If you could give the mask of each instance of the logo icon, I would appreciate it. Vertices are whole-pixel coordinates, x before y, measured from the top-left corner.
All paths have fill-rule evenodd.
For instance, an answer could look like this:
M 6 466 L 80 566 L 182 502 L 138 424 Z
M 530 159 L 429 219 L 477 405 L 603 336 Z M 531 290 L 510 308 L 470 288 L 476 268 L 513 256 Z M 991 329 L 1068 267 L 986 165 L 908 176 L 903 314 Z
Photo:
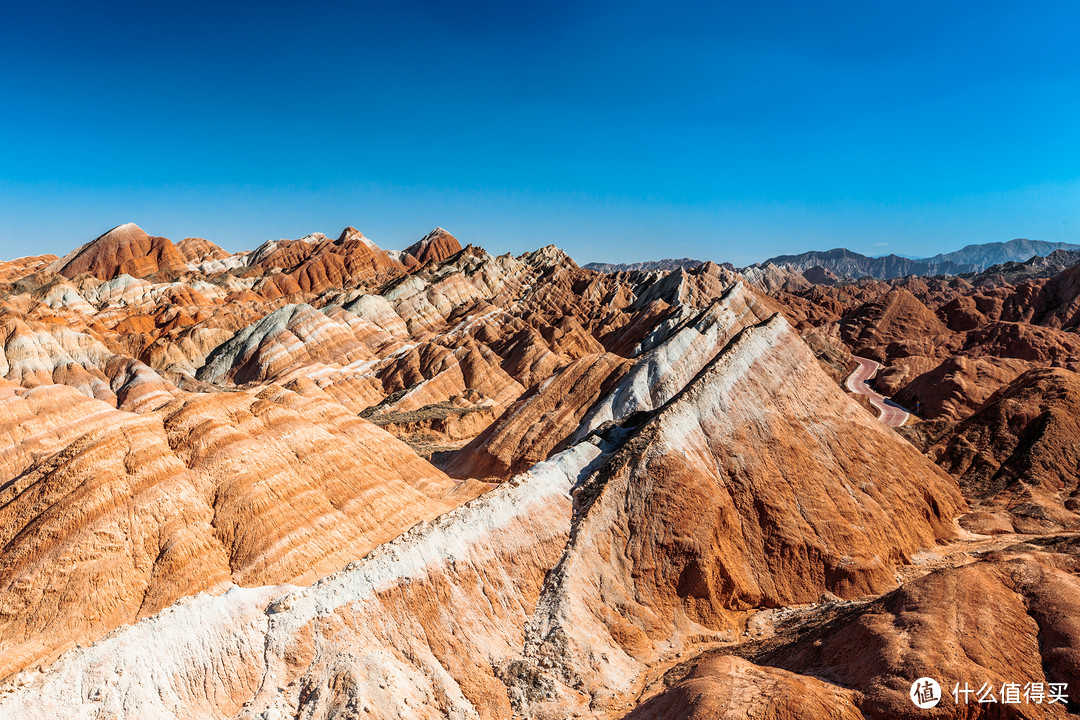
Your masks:
M 916 706 L 922 709 L 929 709 L 934 707 L 940 702 L 941 696 L 941 689 L 939 683 L 931 677 L 923 677 L 916 680 L 912 685 L 909 693 L 912 701 Z

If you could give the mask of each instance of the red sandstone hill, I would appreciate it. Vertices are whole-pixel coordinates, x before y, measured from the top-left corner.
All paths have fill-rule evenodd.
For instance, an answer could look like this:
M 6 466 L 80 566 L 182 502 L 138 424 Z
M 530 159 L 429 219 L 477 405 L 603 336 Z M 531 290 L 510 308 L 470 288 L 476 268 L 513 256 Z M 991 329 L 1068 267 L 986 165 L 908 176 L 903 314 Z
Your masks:
M 346 227 L 335 241 L 319 234 L 298 240 L 283 240 L 265 244 L 252 253 L 251 264 L 264 270 L 281 269 L 283 273 L 266 278 L 272 282 L 263 284 L 263 294 L 271 298 L 293 294 L 324 291 L 331 288 L 381 283 L 403 274 L 404 267 L 353 227 Z
M 958 478 L 965 494 L 978 501 L 983 510 L 973 521 L 986 522 L 988 511 L 1001 510 L 1018 532 L 1038 532 L 1048 529 L 1077 529 L 1080 525 L 1080 485 L 1080 375 L 1069 370 L 1040 368 L 1027 371 L 989 398 L 976 413 L 948 431 L 928 452 L 938 464 Z
M 838 329 L 842 341 L 853 352 L 885 363 L 875 381 L 880 391 L 912 406 L 918 399 L 926 418 L 962 419 L 976 410 L 989 396 L 1031 367 L 1056 367 L 1080 369 L 1080 342 L 1075 334 L 1078 266 L 1073 266 L 1048 278 L 1023 279 L 1011 286 L 996 273 L 965 278 L 904 278 L 887 282 L 867 281 L 844 285 L 829 283 L 805 289 L 774 288 L 771 292 L 800 328 Z
M 81 273 L 88 273 L 102 280 L 109 280 L 123 274 L 138 278 L 148 276 L 163 270 L 181 272 L 187 268 L 184 256 L 170 240 L 160 237 L 151 237 L 135 224 L 128 223 L 116 227 L 58 261 L 56 271 L 70 279 Z
M 433 230 L 418 242 L 405 249 L 404 254 L 413 259 L 418 264 L 443 261 L 463 249 L 458 240 L 448 232 L 440 227 Z
M 0 717 L 370 717 L 383 718 L 916 717 L 906 693 L 919 674 L 1069 684 L 1072 703 L 1080 700 L 1077 672 L 1077 410 L 1071 274 L 1010 284 L 927 278 L 845 284 L 830 276 L 763 267 L 745 277 L 714 263 L 657 272 L 594 273 L 553 246 L 497 257 L 438 228 L 402 252 L 384 250 L 352 227 L 335 238 L 315 234 L 232 254 L 199 237 L 173 242 L 121 225 L 62 259 L 22 259 L 0 269 Z M 885 361 L 878 387 L 921 397 L 933 420 L 896 433 L 840 390 L 853 350 Z M 935 717 L 972 717 L 968 710 L 944 704 Z
M 203 238 L 189 237 L 177 243 L 176 247 L 187 263 L 197 263 L 212 260 L 223 260 L 230 257 L 229 253 L 213 243 Z
M 762 708 L 757 717 L 779 720 L 789 718 L 914 719 L 921 718 L 1019 717 L 1069 718 L 1080 694 L 1073 687 L 1080 679 L 1080 670 L 1075 651 L 1080 635 L 1075 619 L 1080 608 L 1080 585 L 1076 578 L 1080 557 L 1074 538 L 1066 541 L 1005 543 L 972 562 L 945 564 L 870 603 L 830 604 L 780 616 L 765 637 L 677 663 L 642 693 L 647 699 L 627 716 L 628 720 L 746 718 L 744 707 Z M 1004 683 L 1048 688 L 1051 681 L 1063 689 L 1057 702 L 1002 704 L 999 698 Z M 933 712 L 915 707 L 908 694 L 916 676 L 942 679 L 943 698 Z M 993 687 L 996 707 L 977 704 L 977 693 L 956 705 L 951 694 L 955 685 L 981 690 Z M 979 677 L 975 683 L 960 678 Z

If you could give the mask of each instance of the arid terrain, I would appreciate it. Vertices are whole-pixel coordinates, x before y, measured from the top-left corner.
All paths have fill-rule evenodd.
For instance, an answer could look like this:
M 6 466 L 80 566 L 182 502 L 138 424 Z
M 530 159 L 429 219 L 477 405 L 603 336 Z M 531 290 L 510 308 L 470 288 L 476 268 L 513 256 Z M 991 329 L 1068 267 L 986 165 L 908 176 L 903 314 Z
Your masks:
M 1069 250 L 955 275 L 851 280 L 825 267 L 764 264 L 743 269 L 689 261 L 608 272 L 584 269 L 552 244 L 521 255 L 492 255 L 438 228 L 403 250 L 385 250 L 355 229 L 274 241 L 235 255 L 200 237 L 173 242 L 126 223 L 71 251 L 0 264 L 0 718 L 325 720 L 367 718 L 826 719 L 1065 717 L 1080 710 L 1080 270 Z M 963 685 L 1047 689 L 1041 702 L 954 701 L 952 689 Z M 933 710 L 915 707 L 908 692 L 921 676 L 938 679 L 944 696 Z M 983 266 L 960 254 L 928 266 L 967 269 Z M 868 394 L 849 392 L 873 373 Z

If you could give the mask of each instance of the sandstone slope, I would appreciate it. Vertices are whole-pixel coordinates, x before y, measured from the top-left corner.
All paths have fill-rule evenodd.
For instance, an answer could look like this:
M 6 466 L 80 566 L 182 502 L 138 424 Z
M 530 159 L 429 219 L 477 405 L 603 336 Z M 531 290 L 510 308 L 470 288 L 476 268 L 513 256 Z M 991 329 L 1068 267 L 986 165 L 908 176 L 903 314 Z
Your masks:
M 963 503 L 940 471 L 844 396 L 782 317 L 743 316 L 741 327 L 717 325 L 743 291 L 734 286 L 719 305 L 671 333 L 641 363 L 657 362 L 668 343 L 683 350 L 667 359 L 701 358 L 673 373 L 683 384 L 653 393 L 614 387 L 597 407 L 610 408 L 581 440 L 482 497 L 375 549 L 363 560 L 301 591 L 270 587 L 199 596 L 65 656 L 42 673 L 19 675 L 8 684 L 0 706 L 35 718 L 47 712 L 89 717 L 96 712 L 159 718 L 190 711 L 205 717 L 335 716 L 420 717 L 507 717 L 511 712 L 590 716 L 617 708 L 664 653 L 731 635 L 742 614 L 757 607 L 814 600 L 825 591 L 856 597 L 895 586 L 894 569 L 918 550 L 954 534 L 951 518 Z M 172 650 L 160 660 L 150 641 L 172 637 Z M 829 458 L 820 468 L 797 465 L 798 458 Z M 844 443 L 851 424 L 859 429 L 862 443 Z M 891 468 L 887 479 L 867 475 L 868 467 Z M 893 515 L 904 517 L 903 532 L 895 535 Z M 771 447 L 769 456 L 748 449 Z
M 35 718 L 433 718 L 916 717 L 906 692 L 917 676 L 1072 683 L 1076 677 L 1076 400 L 1071 273 L 1014 284 L 931 278 L 846 283 L 826 273 L 763 267 L 745 277 L 713 262 L 661 271 L 590 272 L 553 246 L 498 257 L 437 229 L 403 251 L 384 250 L 356 230 L 268 243 L 234 255 L 198 237 L 175 243 L 124 225 L 62 259 L 30 259 L 5 265 L 0 310 L 0 622 L 0 716 Z M 840 390 L 855 351 L 887 362 L 880 388 L 922 397 L 936 419 L 897 434 Z M 933 717 L 976 717 L 974 711 L 945 704 Z M 1059 717 L 1062 707 L 1043 706 L 1025 716 Z

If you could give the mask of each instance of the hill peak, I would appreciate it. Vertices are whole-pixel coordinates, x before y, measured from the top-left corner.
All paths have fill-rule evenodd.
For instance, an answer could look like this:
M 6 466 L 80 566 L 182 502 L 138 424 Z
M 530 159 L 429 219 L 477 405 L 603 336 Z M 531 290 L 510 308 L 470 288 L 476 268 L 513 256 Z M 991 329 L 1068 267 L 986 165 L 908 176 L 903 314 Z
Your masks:
M 183 255 L 168 238 L 150 236 L 135 223 L 129 222 L 114 227 L 57 262 L 60 273 L 70 278 L 82 273 L 88 273 L 102 280 L 109 280 L 123 274 L 139 277 L 144 277 L 162 270 L 182 271 L 187 267 Z
M 441 227 L 436 227 L 416 243 L 405 249 L 405 254 L 412 256 L 420 265 L 431 261 L 438 262 L 447 258 L 461 251 L 462 247 L 456 237 Z

